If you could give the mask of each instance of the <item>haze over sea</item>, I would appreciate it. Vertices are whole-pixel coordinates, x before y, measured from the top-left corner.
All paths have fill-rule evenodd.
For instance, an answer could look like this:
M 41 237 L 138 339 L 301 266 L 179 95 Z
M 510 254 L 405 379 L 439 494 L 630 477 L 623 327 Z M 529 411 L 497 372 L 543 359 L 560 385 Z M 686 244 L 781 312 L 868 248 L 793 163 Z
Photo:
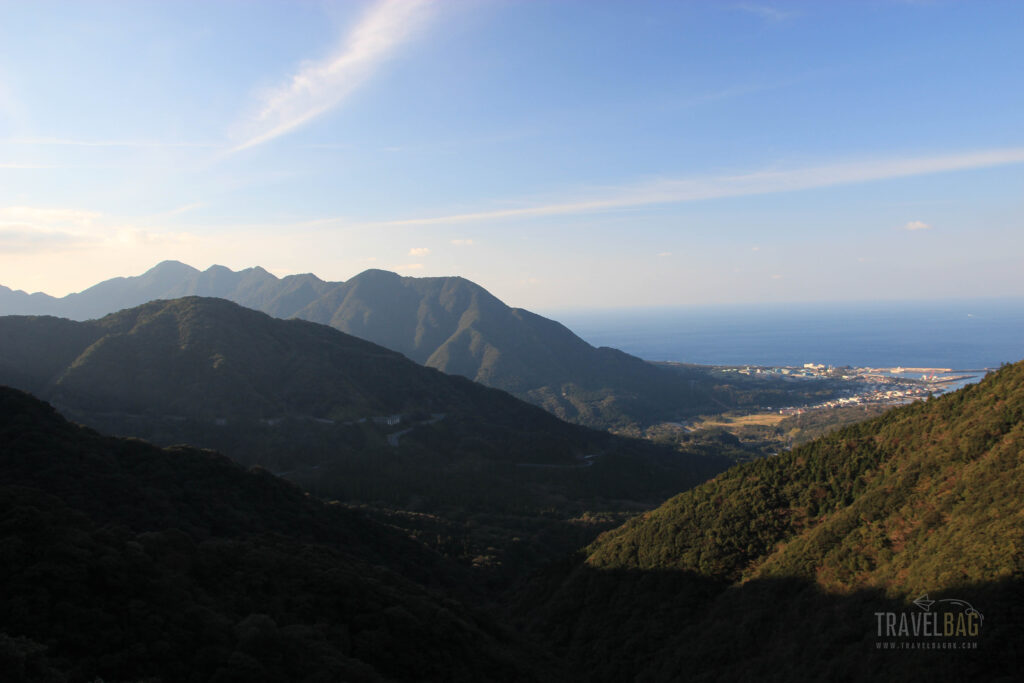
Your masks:
M 592 345 L 614 347 L 645 359 L 715 365 L 791 366 L 811 362 L 838 365 L 889 367 L 893 366 L 968 369 L 990 368 L 1024 358 L 1024 298 L 906 302 L 863 302 L 698 306 L 689 307 L 551 311 L 544 314 L 561 322 Z

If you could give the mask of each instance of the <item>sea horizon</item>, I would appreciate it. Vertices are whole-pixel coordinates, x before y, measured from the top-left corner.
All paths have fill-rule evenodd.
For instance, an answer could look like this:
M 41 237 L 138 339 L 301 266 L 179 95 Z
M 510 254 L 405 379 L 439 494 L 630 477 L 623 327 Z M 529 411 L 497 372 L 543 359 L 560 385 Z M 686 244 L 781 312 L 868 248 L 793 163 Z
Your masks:
M 684 306 L 549 310 L 541 313 L 561 323 L 592 345 L 616 348 L 647 360 L 716 365 L 792 366 L 810 362 L 841 366 L 949 368 L 955 370 L 989 369 L 1024 358 L 1024 298 L 823 302 L 752 304 L 707 304 Z

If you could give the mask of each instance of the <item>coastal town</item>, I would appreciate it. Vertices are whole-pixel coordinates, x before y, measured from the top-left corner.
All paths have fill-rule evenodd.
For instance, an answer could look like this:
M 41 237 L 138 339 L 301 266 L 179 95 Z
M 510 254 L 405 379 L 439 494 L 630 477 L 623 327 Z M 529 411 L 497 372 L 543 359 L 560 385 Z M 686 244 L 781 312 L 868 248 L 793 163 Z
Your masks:
M 800 414 L 807 410 L 864 405 L 898 405 L 949 392 L 981 379 L 990 369 L 957 370 L 949 368 L 901 367 L 865 367 L 835 366 L 809 362 L 799 366 L 724 366 L 716 368 L 719 372 L 766 379 L 772 378 L 793 381 L 841 381 L 840 395 L 814 405 L 795 406 L 780 408 L 779 413 L 783 415 Z

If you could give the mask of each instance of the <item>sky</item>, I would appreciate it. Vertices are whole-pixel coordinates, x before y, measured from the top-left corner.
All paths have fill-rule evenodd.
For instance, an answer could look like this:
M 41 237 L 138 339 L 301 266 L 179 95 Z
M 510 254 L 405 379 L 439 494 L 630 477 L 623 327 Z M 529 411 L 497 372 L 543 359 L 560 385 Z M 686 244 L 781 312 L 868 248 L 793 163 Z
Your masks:
M 670 305 L 1024 296 L 1024 74 L 1020 69 L 1024 3 L 1007 1 L 653 2 L 450 0 L 32 2 L 0 0 L 0 285 L 61 296 L 114 276 L 138 275 L 164 259 L 239 269 L 259 265 L 279 276 L 309 272 L 335 282 L 376 267 L 415 277 L 458 275 L 474 280 L 511 305 L 539 310 Z

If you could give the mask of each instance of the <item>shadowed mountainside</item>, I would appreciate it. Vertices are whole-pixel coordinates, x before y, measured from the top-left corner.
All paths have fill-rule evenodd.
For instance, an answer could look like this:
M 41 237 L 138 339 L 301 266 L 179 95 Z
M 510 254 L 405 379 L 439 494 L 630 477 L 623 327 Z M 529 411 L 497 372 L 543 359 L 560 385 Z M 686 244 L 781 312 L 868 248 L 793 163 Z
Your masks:
M 479 610 L 466 608 L 441 589 L 462 582 L 464 572 L 401 534 L 336 505 L 325 505 L 265 471 L 246 471 L 216 453 L 185 448 L 160 449 L 139 441 L 106 437 L 66 422 L 49 406 L 21 392 L 0 386 L 0 528 L 4 560 L 0 565 L 0 665 L 6 681 L 173 680 L 177 681 L 384 680 L 543 680 L 553 663 Z
M 1017 363 L 955 393 L 893 410 L 876 419 L 846 428 L 782 455 L 738 466 L 603 535 L 574 560 L 546 573 L 521 600 L 526 620 L 576 666 L 589 670 L 596 680 L 672 680 L 686 673 L 696 680 L 759 678 L 772 680 L 908 680 L 917 676 L 940 680 L 1007 676 L 1020 664 L 1017 649 L 1024 620 L 1018 613 L 1024 576 L 1024 515 L 1019 502 L 1024 483 L 1024 363 Z M 976 645 L 978 650 L 877 652 L 876 612 L 922 611 L 909 602 L 922 595 L 971 602 L 984 617 L 980 636 L 946 639 Z
M 0 317 L 0 381 L 47 399 L 70 418 L 109 433 L 143 438 L 161 445 L 184 443 L 216 449 L 244 464 L 257 464 L 287 476 L 316 494 L 385 511 L 403 510 L 415 514 L 387 521 L 406 526 L 467 563 L 483 558 L 511 578 L 520 567 L 575 549 L 629 511 L 647 508 L 727 467 L 726 459 L 683 453 L 567 423 L 508 394 L 419 365 L 397 353 L 330 328 L 302 320 L 280 320 L 220 299 L 193 297 L 170 301 L 156 301 L 88 322 L 21 316 Z M 614 513 L 598 522 L 573 522 L 589 511 Z

